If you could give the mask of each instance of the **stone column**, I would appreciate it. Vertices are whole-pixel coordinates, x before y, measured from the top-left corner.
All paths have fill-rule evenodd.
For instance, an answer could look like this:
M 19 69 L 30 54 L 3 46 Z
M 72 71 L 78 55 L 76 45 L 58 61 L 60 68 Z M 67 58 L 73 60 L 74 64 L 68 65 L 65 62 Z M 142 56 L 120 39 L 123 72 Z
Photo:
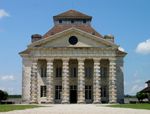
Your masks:
M 38 103 L 38 75 L 37 70 L 38 72 L 37 65 L 37 59 L 35 59 L 32 61 L 31 74 L 31 80 L 30 93 L 30 103 Z
M 47 60 L 47 81 L 46 79 L 47 83 L 47 93 L 46 91 L 47 99 L 47 103 L 51 103 L 50 104 L 54 102 L 54 97 L 53 92 L 54 88 L 53 81 L 54 76 L 53 75 L 53 60 L 55 59 L 50 58 L 48 59 Z
M 109 61 L 109 103 L 117 103 L 117 95 L 116 80 L 116 62 L 115 58 L 110 58 Z
M 70 59 L 66 58 L 61 59 L 63 60 L 62 73 L 62 103 L 64 104 L 68 104 L 69 102 L 69 60 Z
M 31 78 L 31 70 L 32 62 L 29 58 L 23 57 L 22 64 L 22 102 L 25 103 L 30 103 L 30 86 L 31 82 L 30 84 Z
M 101 103 L 101 88 L 100 90 L 101 86 L 101 82 L 100 67 L 100 58 L 94 58 L 94 68 L 93 83 L 93 99 L 94 97 L 93 101 L 94 99 L 93 103 L 98 104 L 96 103 Z
M 85 77 L 84 64 L 84 59 L 80 58 L 78 60 L 78 103 L 85 103 Z

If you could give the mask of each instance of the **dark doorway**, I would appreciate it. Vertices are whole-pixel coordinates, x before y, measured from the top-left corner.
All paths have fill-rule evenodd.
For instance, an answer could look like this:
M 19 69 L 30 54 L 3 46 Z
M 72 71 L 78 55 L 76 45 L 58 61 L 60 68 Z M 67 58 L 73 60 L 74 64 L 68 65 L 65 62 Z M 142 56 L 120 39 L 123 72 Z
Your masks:
M 77 103 L 77 86 L 70 86 L 70 103 Z

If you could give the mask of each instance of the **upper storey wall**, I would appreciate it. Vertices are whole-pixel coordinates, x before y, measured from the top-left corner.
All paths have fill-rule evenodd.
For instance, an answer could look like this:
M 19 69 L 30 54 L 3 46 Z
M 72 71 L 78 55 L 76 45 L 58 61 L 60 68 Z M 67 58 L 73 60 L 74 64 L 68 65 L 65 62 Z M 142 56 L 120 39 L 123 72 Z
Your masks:
M 58 20 L 54 20 L 54 25 L 63 24 L 80 24 L 91 25 L 91 21 L 90 20 L 82 19 L 60 19 Z

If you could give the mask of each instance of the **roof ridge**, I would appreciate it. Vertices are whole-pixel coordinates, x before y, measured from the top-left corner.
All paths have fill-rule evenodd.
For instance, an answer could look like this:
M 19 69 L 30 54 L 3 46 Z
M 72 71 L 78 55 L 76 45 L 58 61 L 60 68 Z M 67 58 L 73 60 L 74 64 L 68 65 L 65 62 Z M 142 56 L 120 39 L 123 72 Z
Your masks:
M 91 21 L 92 18 L 93 17 L 88 15 L 75 10 L 68 10 L 68 11 L 61 13 L 55 16 L 53 16 L 54 19 L 67 18 L 67 19 L 74 18 L 81 19 L 79 18 L 84 19 L 90 19 Z

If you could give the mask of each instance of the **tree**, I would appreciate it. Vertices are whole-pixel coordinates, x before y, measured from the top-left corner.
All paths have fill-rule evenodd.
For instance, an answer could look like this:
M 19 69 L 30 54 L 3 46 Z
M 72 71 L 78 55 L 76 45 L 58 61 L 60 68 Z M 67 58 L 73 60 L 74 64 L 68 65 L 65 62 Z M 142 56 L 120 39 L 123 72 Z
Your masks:
M 8 93 L 4 91 L 0 90 L 0 104 L 2 100 L 7 100 L 8 97 Z
M 143 99 L 147 98 L 147 94 L 141 92 L 137 92 L 136 97 L 137 97 L 139 102 L 142 102 L 143 100 Z

